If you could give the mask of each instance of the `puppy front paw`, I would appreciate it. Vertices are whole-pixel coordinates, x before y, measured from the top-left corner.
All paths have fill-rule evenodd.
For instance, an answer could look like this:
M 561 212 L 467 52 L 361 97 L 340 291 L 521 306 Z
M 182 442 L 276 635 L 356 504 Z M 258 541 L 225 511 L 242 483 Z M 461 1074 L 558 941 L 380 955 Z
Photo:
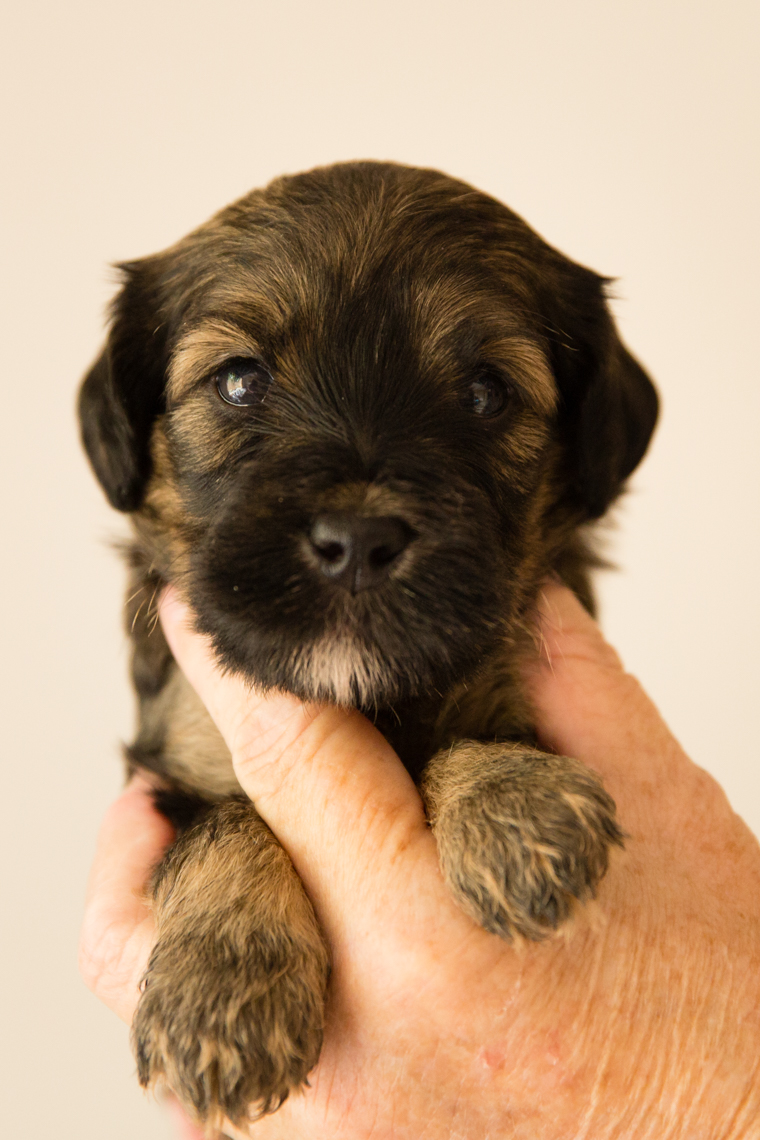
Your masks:
M 591 898 L 607 869 L 611 845 L 623 846 L 623 834 L 615 819 L 615 804 L 593 772 L 577 761 L 524 747 L 463 741 L 432 759 L 423 786 L 445 878 L 461 907 L 485 929 L 508 939 L 516 933 L 538 941 L 568 916 L 575 901 Z
M 324 946 L 299 946 L 284 933 L 278 936 L 264 931 L 252 933 L 243 953 L 224 937 L 176 935 L 160 940 L 153 951 L 132 1031 L 140 1082 L 145 1088 L 159 1079 L 169 1085 L 187 1109 L 209 1127 L 219 1127 L 224 1116 L 240 1126 L 278 1108 L 291 1091 L 303 1085 L 317 1061 L 322 1040 L 327 963 Z

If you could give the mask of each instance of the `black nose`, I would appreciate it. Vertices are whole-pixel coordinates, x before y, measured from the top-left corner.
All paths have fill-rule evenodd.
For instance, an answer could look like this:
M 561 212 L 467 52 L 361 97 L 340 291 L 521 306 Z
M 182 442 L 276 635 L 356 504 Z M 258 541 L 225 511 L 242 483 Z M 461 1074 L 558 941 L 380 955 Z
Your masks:
M 353 593 L 378 585 L 387 575 L 391 566 L 413 538 L 413 532 L 401 519 L 393 517 L 368 517 L 335 512 L 319 516 L 315 521 L 310 532 L 310 542 L 320 572 Z

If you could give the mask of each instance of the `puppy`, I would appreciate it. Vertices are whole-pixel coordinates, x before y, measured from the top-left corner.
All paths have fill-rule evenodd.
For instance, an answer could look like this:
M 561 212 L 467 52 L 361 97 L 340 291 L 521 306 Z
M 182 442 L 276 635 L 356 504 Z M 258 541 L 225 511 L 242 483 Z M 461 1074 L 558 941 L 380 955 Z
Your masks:
M 357 706 L 379 724 L 421 789 L 448 886 L 466 912 L 495 935 L 539 939 L 565 919 L 575 901 L 591 897 L 621 836 L 613 803 L 595 775 L 575 760 L 540 751 L 519 677 L 521 660 L 534 652 L 530 618 L 543 579 L 558 574 L 591 610 L 589 524 L 603 515 L 646 450 L 657 417 L 657 397 L 648 377 L 620 342 L 606 305 L 603 279 L 555 251 L 501 203 L 437 172 L 377 163 L 353 163 L 282 178 L 236 202 L 166 252 L 124 266 L 107 344 L 82 384 L 80 409 L 84 446 L 112 506 L 131 515 L 134 533 L 127 614 L 139 708 L 138 737 L 127 751 L 129 770 L 150 772 L 159 805 L 177 826 L 178 838 L 157 870 L 151 887 L 158 935 L 132 1031 L 141 1083 L 166 1080 L 197 1119 L 213 1124 L 273 1111 L 307 1078 L 319 1055 L 329 960 L 313 910 L 286 854 L 239 789 L 225 744 L 174 662 L 155 619 L 154 602 L 165 582 L 177 583 L 224 665 L 266 689 L 285 689 L 305 699 Z

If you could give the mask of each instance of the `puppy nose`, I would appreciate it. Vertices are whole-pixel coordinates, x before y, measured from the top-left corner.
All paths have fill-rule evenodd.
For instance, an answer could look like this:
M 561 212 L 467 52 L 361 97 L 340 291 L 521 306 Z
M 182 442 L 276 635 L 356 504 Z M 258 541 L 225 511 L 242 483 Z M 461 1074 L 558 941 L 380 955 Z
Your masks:
M 413 532 L 402 519 L 394 517 L 370 517 L 338 513 L 320 515 L 314 522 L 309 538 L 320 572 L 353 593 L 378 585 L 387 575 L 391 566 L 412 540 Z

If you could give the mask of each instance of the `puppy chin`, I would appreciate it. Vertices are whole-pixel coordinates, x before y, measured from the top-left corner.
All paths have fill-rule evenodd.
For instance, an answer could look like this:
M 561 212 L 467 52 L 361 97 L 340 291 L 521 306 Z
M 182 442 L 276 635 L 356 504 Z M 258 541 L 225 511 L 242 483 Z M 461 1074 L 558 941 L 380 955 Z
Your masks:
M 263 622 L 248 614 L 248 621 L 220 606 L 196 606 L 198 630 L 210 636 L 222 667 L 244 677 L 263 691 L 288 691 L 303 700 L 324 702 L 361 709 L 369 713 L 435 691 L 443 691 L 477 665 L 499 635 L 500 627 L 492 622 L 480 624 L 476 630 L 459 627 L 454 637 L 435 623 L 411 628 L 397 615 L 390 627 L 382 622 L 365 629 L 355 622 L 322 620 L 307 634 L 297 627 Z
M 428 691 L 446 687 L 459 671 L 442 651 L 434 664 L 418 646 L 409 648 L 401 661 L 393 655 L 385 655 L 380 648 L 351 633 L 333 631 L 305 644 L 264 648 L 254 632 L 243 649 L 239 640 L 234 647 L 217 629 L 212 634 L 218 657 L 225 667 L 247 678 L 260 689 L 287 691 L 305 701 L 324 702 L 371 712 L 417 696 Z
M 401 690 L 399 679 L 378 653 L 360 645 L 350 636 L 326 636 L 300 652 L 294 664 L 291 690 L 306 700 L 324 701 L 342 706 L 365 708 L 387 704 L 405 695 Z

